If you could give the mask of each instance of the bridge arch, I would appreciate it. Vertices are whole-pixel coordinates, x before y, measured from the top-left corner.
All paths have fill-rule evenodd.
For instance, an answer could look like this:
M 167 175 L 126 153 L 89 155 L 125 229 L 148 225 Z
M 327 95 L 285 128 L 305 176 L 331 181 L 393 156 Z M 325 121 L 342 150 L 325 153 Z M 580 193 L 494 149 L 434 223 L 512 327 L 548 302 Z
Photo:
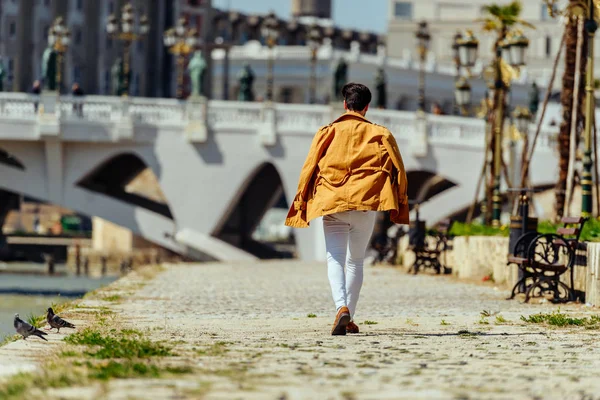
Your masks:
M 23 171 L 26 169 L 24 164 L 17 158 L 15 156 L 4 149 L 0 147 L 0 164 L 3 164 L 13 168 L 19 169 L 19 170 Z
M 457 183 L 437 173 L 425 170 L 415 170 L 407 172 L 408 186 L 408 195 L 409 199 L 417 201 L 421 203 L 426 201 L 445 191 L 457 186 Z
M 149 210 L 172 220 L 173 216 L 167 201 L 160 187 L 158 180 L 152 170 L 140 156 L 133 152 L 124 152 L 109 157 L 82 177 L 77 183 L 79 187 L 114 198 L 123 202 Z
M 234 196 L 217 226 L 213 231 L 212 235 L 254 255 L 260 258 L 274 258 L 283 256 L 282 252 L 276 250 L 270 246 L 253 239 L 252 235 L 267 212 L 275 206 L 284 211 L 289 204 L 285 196 L 282 177 L 275 165 L 270 162 L 263 162 L 250 172 Z

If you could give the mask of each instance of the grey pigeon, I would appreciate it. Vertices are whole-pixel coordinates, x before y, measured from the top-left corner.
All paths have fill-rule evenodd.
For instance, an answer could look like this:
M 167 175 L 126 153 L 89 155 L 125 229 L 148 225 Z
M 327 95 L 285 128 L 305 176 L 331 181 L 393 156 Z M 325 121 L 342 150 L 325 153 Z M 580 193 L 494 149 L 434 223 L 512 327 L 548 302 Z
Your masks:
M 60 330 L 60 328 L 70 328 L 74 329 L 75 325 L 66 321 L 57 315 L 54 314 L 54 312 L 52 308 L 48 308 L 47 311 L 47 321 L 51 328 L 49 329 L 56 328 L 57 330 L 57 334 Z
M 32 335 L 37 336 L 46 341 L 48 341 L 43 336 L 48 334 L 41 331 L 30 324 L 24 321 L 19 318 L 19 314 L 15 314 L 14 323 L 14 327 L 17 333 L 23 336 L 23 339 L 26 340 L 26 338 Z

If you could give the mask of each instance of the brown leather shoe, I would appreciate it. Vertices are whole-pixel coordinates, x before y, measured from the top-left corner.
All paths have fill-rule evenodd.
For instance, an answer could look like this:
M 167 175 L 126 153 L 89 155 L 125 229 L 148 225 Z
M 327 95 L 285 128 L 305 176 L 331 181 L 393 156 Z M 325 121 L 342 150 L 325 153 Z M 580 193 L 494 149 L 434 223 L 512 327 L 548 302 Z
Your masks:
M 351 319 L 350 315 L 349 310 L 346 306 L 342 306 L 339 310 L 336 316 L 335 322 L 334 322 L 331 334 L 334 335 L 346 335 L 346 328 L 349 323 Z
M 358 334 L 359 332 L 359 327 L 352 321 L 350 321 L 346 327 L 346 332 L 352 334 Z

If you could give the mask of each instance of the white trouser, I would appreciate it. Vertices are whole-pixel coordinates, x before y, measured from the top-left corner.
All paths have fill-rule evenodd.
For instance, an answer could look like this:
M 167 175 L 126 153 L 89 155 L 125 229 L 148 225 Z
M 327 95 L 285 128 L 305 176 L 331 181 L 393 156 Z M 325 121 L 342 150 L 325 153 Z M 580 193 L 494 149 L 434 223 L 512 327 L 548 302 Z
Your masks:
M 327 253 L 328 275 L 334 301 L 337 309 L 343 306 L 348 307 L 352 317 L 354 316 L 363 280 L 363 266 L 366 250 L 373 231 L 376 215 L 376 211 L 348 211 L 324 216 L 323 221 Z M 343 272 L 346 265 L 346 273 Z

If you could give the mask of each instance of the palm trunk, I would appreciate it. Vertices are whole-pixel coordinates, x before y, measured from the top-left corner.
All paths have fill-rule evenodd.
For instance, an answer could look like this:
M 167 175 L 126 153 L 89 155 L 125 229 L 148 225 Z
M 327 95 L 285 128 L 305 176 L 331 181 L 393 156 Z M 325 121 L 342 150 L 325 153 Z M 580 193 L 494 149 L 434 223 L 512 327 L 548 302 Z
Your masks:
M 563 120 L 561 124 L 558 139 L 559 163 L 559 179 L 555 188 L 555 207 L 557 220 L 563 217 L 565 212 L 565 203 L 570 157 L 570 141 L 571 123 L 574 104 L 574 96 L 575 75 L 577 52 L 577 34 L 578 26 L 577 19 L 569 19 L 566 29 L 565 46 L 565 68 L 562 80 L 562 86 L 561 99 Z M 578 106 L 576 112 L 575 135 L 575 149 L 578 146 L 584 123 L 584 115 L 583 110 L 585 90 L 585 80 L 581 79 L 579 83 L 578 102 Z M 584 39 L 581 52 L 582 59 L 587 52 L 587 35 L 584 35 Z M 585 76 L 585 69 L 586 65 L 585 60 L 580 60 L 580 73 Z

